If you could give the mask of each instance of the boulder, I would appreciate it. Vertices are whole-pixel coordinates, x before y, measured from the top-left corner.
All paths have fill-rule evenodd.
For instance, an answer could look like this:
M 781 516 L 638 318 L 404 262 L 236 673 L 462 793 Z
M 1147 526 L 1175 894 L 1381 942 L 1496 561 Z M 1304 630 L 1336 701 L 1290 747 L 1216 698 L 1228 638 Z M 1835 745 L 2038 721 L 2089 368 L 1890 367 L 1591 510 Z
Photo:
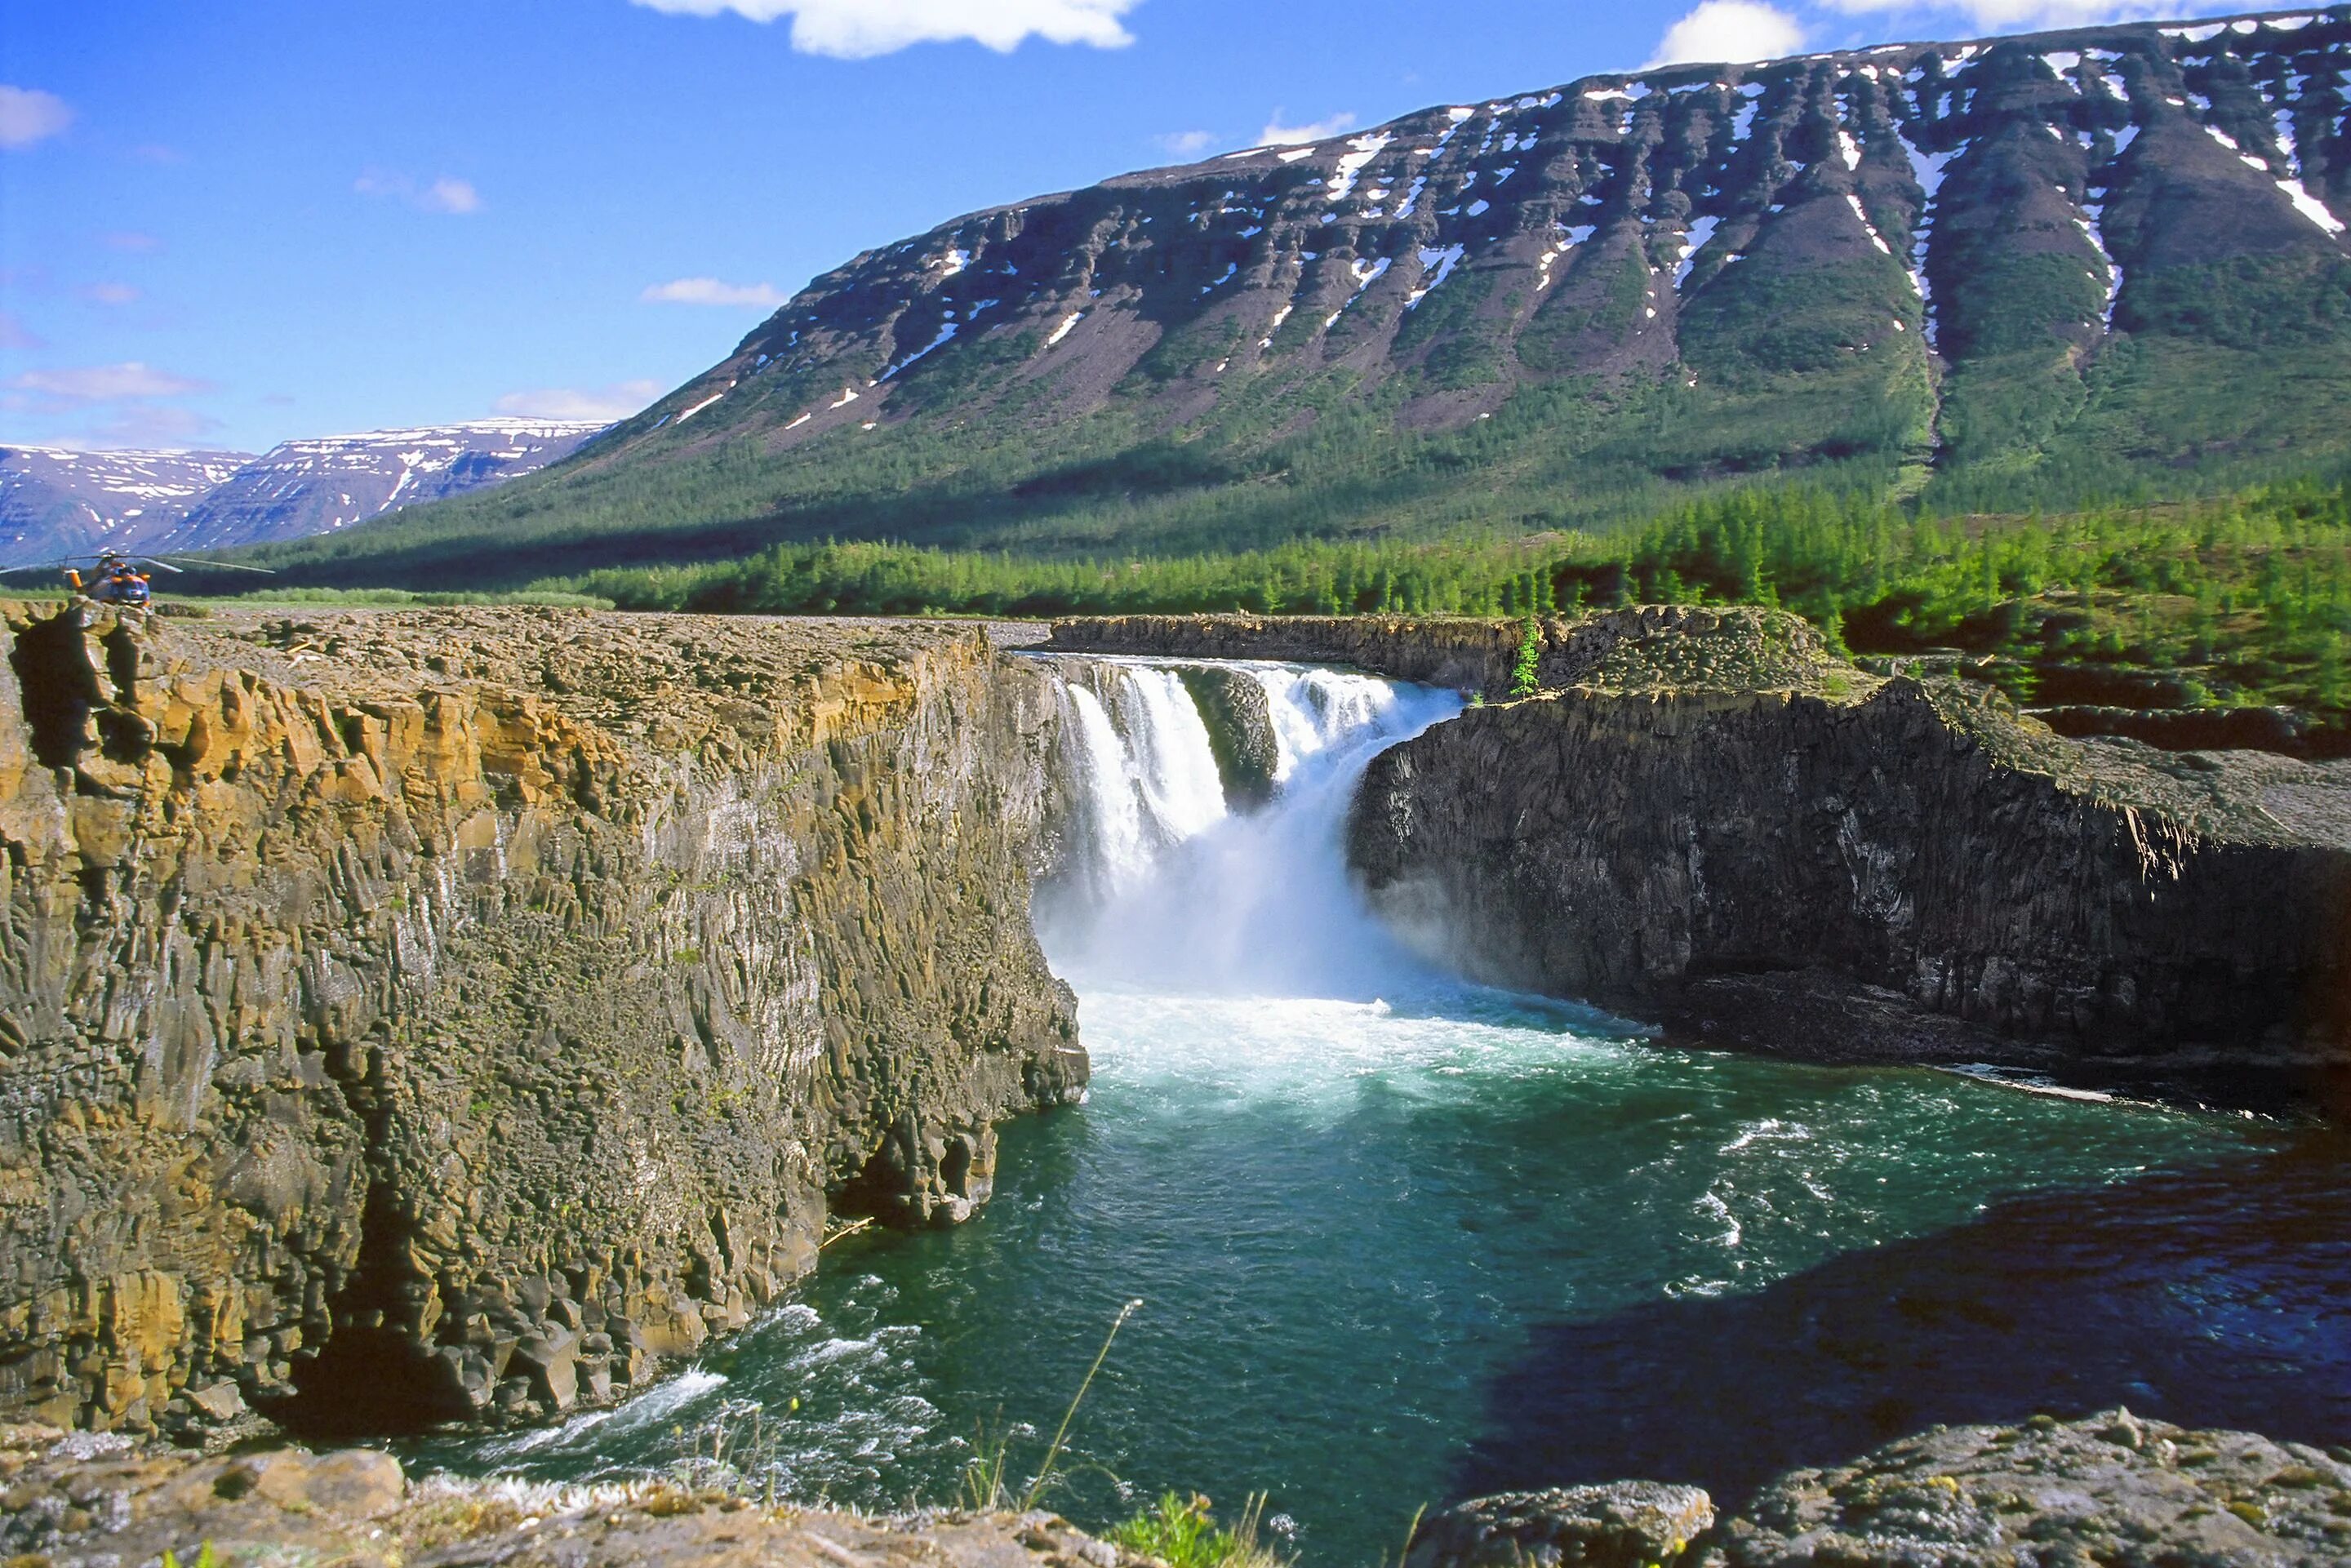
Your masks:
M 1495 1495 L 1468 1501 L 1424 1523 L 1415 1533 L 1405 1568 L 1519 1568 L 1525 1563 L 1548 1568 L 1647 1568 L 1675 1562 L 1714 1524 L 1715 1512 L 1708 1492 L 1694 1487 L 1643 1481 L 1625 1481 Z
M 1238 810 L 1264 805 L 1272 796 L 1280 758 L 1270 701 L 1262 685 L 1245 670 L 1187 666 L 1177 672 L 1204 720 L 1228 802 Z

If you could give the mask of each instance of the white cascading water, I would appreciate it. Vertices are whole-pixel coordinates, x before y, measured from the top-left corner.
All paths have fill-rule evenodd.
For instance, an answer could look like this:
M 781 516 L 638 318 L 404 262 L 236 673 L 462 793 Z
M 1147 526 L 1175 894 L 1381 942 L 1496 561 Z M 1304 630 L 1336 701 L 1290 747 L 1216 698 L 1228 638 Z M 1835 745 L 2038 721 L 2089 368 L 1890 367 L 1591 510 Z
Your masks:
M 1072 766 L 1082 779 L 1086 818 L 1074 877 L 1081 894 L 1048 901 L 1040 909 L 1040 934 L 1057 969 L 1081 985 L 1196 994 L 1375 999 L 1426 974 L 1366 911 L 1346 872 L 1342 838 L 1353 789 L 1373 755 L 1458 710 L 1453 695 L 1330 669 L 1273 664 L 1240 664 L 1268 697 L 1278 749 L 1275 799 L 1251 814 L 1228 810 L 1207 727 L 1180 677 L 1167 665 L 1100 660 L 1085 670 L 1111 701 L 1081 679 L 1064 679 Z
M 1168 669 L 1136 665 L 1108 667 L 1102 672 L 1117 716 L 1097 690 L 1079 681 L 1061 682 L 1072 762 L 1084 786 L 1086 818 L 1078 871 L 1091 902 L 1107 902 L 1134 892 L 1146 881 L 1165 851 L 1198 834 L 1228 814 L 1222 787 L 1207 730 L 1180 677 Z

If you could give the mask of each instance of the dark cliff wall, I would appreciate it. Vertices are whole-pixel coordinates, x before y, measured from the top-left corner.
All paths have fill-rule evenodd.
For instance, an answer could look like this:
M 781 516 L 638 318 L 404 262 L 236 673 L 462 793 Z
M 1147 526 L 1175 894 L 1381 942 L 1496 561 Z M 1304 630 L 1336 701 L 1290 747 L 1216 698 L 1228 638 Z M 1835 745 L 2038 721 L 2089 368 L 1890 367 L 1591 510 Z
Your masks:
M 960 1218 L 988 1194 L 997 1117 L 1071 1096 L 1086 1077 L 1069 993 L 1050 977 L 1029 929 L 1027 866 L 1043 817 L 1052 711 L 1038 674 L 967 632 L 476 611 L 81 627 L 13 606 L 14 674 L 0 691 L 0 1404 L 68 1425 L 129 1428 L 214 1419 L 246 1402 L 298 1422 L 377 1427 L 440 1416 L 540 1413 L 619 1393 L 811 1267 L 828 1207 L 862 1207 L 906 1222 Z
M 1470 689 L 1505 690 L 1520 632 L 1510 623 L 1460 617 L 1283 617 L 1238 614 L 1105 616 L 1057 621 L 1044 647 L 1056 652 L 1155 654 L 1178 657 L 1270 659 L 1344 664 L 1396 678 Z
M 1472 710 L 1374 760 L 1354 805 L 1349 852 L 1381 906 L 1480 975 L 1667 1019 L 1718 1040 L 1830 1057 L 1915 1060 L 2004 1055 L 2030 1061 L 2308 1069 L 2346 1063 L 2344 986 L 2351 977 L 2351 771 L 2257 753 L 2178 755 L 2060 740 L 1991 698 L 1955 685 L 1873 680 L 1829 660 L 1801 625 L 1756 612 L 1659 618 L 1655 640 L 1620 642 L 1585 684 L 1527 702 Z M 1736 678 L 1740 643 L 1780 650 L 1782 678 Z M 1730 643 L 1723 658 L 1679 644 Z
M 1302 617 L 1222 613 L 1076 618 L 1055 622 L 1044 648 L 1056 651 L 1344 664 L 1389 677 L 1494 695 L 1508 692 L 1524 636 L 1524 621 L 1452 616 Z M 1586 683 L 1626 660 L 1657 662 L 1656 670 L 1688 683 L 1786 685 L 1827 667 L 1818 639 L 1794 620 L 1668 605 L 1635 607 L 1577 618 L 1541 618 L 1537 621 L 1539 684 L 1549 689 Z

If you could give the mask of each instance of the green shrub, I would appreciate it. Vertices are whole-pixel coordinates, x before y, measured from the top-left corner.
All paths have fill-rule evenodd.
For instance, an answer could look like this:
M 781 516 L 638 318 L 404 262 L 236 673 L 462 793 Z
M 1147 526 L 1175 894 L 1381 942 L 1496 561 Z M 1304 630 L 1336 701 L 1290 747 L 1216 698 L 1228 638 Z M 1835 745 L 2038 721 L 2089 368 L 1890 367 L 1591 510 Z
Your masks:
M 1259 1540 L 1259 1522 L 1266 1499 L 1263 1493 L 1251 1497 L 1234 1528 L 1218 1527 L 1207 1497 L 1196 1495 L 1186 1500 L 1171 1491 L 1111 1531 L 1110 1540 L 1126 1549 L 1161 1560 L 1174 1568 L 1281 1568 L 1286 1560 Z
M 1513 670 L 1510 695 L 1513 700 L 1534 696 L 1539 689 L 1539 664 L 1541 645 L 1541 628 L 1536 617 L 1531 614 L 1524 619 L 1520 644 Z

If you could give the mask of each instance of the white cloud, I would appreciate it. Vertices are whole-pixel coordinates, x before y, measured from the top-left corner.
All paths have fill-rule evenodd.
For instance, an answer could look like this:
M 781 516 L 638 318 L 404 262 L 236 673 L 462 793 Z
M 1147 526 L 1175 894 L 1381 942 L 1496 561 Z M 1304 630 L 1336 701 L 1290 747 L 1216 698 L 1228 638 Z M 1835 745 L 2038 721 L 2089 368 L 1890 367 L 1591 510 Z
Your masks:
M 153 235 L 140 231 L 112 231 L 101 235 L 101 243 L 110 249 L 121 252 L 138 254 L 151 253 L 160 249 L 161 241 Z
M 444 176 L 434 181 L 417 195 L 417 204 L 425 210 L 455 214 L 471 214 L 480 209 L 481 202 L 475 187 L 467 181 Z
M 590 389 L 553 388 L 507 393 L 495 400 L 496 413 L 545 419 L 614 421 L 628 417 L 652 402 L 663 391 L 659 383 L 650 379 L 626 381 Z
M 134 286 L 118 282 L 104 282 L 85 287 L 81 291 L 84 298 L 94 303 L 108 306 L 122 306 L 134 303 L 142 297 L 141 291 Z
M 1313 142 L 1330 139 L 1354 129 L 1358 122 L 1353 111 L 1343 111 L 1318 121 L 1297 125 L 1283 124 L 1280 110 L 1277 110 L 1273 117 L 1261 131 L 1258 141 L 1258 145 L 1280 145 Z
M 636 4 L 666 13 L 709 16 L 731 12 L 758 23 L 791 18 L 790 43 L 799 52 L 844 58 L 870 58 L 921 43 L 971 39 L 998 52 L 1008 52 L 1032 35 L 1056 44 L 1083 44 L 1104 48 L 1121 47 L 1134 41 L 1119 20 L 1141 0 L 633 0 Z
M 39 89 L 0 85 L 0 147 L 13 150 L 26 148 L 60 133 L 71 124 L 75 114 L 69 106 L 57 95 Z
M 1154 139 L 1168 153 L 1182 157 L 1189 157 L 1207 150 L 1217 141 L 1214 133 L 1206 131 L 1193 130 L 1161 134 Z
M 394 198 L 424 212 L 455 215 L 469 214 L 480 210 L 482 203 L 476 188 L 469 182 L 445 175 L 427 183 L 421 183 L 408 175 L 397 172 L 370 170 L 355 180 L 353 189 L 360 194 Z
M 210 383 L 162 371 L 136 361 L 110 365 L 30 371 L 10 379 L 5 384 L 14 389 L 67 402 L 80 402 L 174 397 L 207 390 Z
M 754 307 L 773 308 L 786 303 L 787 297 L 767 283 L 737 285 L 705 277 L 681 278 L 644 288 L 640 296 L 643 301 L 719 307 Z
M 1822 0 L 1829 8 L 1850 14 L 1901 12 L 1923 15 L 1962 16 L 1973 28 L 1985 33 L 2066 26 L 2186 14 L 2214 9 L 2210 5 L 2181 4 L 2177 0 Z
M 1760 0 L 1706 0 L 1668 28 L 1648 67 L 1684 63 L 1746 63 L 1801 53 L 1806 40 L 1803 27 L 1794 16 Z
M 0 350 L 32 351 L 46 347 L 45 341 L 25 326 L 20 319 L 6 311 L 0 311 Z

